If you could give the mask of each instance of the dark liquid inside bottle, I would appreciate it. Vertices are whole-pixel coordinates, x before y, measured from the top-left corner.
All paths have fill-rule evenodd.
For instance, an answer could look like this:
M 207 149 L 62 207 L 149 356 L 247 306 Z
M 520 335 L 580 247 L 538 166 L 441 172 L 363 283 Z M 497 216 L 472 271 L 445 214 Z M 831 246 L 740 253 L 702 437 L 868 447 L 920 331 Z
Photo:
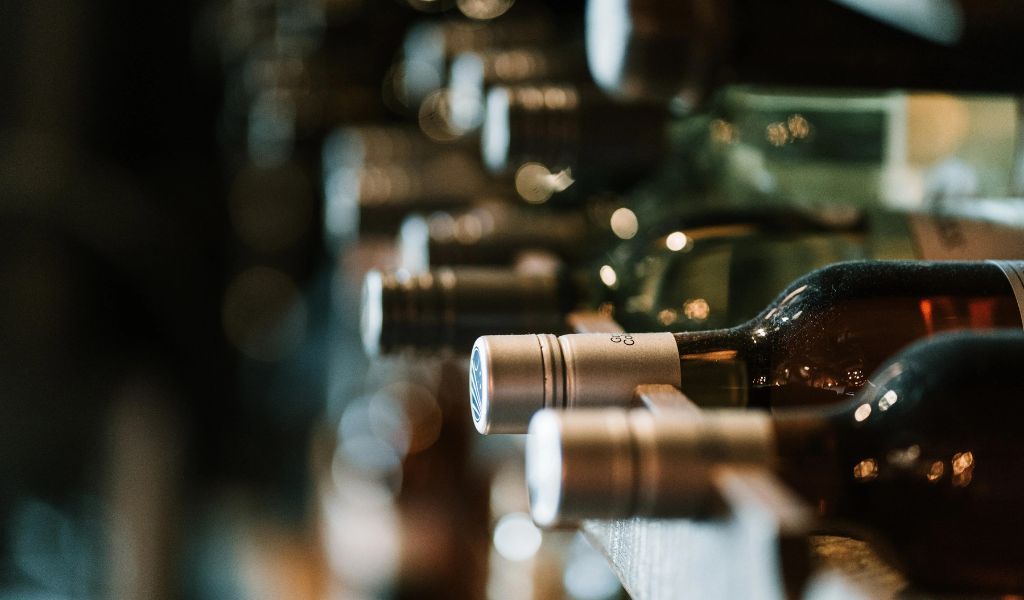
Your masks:
M 949 336 L 938 342 L 914 347 L 877 374 L 857 400 L 831 411 L 783 410 L 776 413 L 776 435 L 781 461 L 779 474 L 843 531 L 882 536 L 883 545 L 914 581 L 928 588 L 1015 591 L 1024 590 L 1024 547 L 1019 543 L 1024 525 L 1018 515 L 1024 503 L 1024 457 L 1019 436 L 1024 382 L 1016 372 L 1024 361 L 1024 334 L 1002 332 L 993 335 Z
M 676 334 L 682 364 L 682 390 L 701 403 L 703 394 L 736 397 L 746 392 L 745 403 L 756 408 L 830 404 L 855 395 L 868 381 L 866 377 L 891 356 L 914 341 L 944 331 L 963 329 L 1022 328 L 1021 313 L 1006 276 L 994 263 L 926 263 L 881 261 L 843 263 L 824 268 L 794 283 L 775 303 L 750 322 L 735 328 L 715 331 Z M 745 389 L 723 390 L 710 388 L 735 384 L 735 379 L 723 378 L 708 383 L 705 374 L 713 367 L 743 374 Z

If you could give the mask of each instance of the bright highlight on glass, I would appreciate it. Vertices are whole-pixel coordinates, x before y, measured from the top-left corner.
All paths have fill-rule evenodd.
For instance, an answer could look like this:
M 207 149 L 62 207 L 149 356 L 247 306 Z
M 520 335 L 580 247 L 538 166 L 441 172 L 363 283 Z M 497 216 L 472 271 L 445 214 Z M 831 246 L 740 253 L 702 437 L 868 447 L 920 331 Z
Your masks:
M 873 458 L 868 458 L 857 463 L 854 468 L 854 478 L 860 481 L 869 481 L 875 479 L 878 474 L 878 468 L 877 463 Z
M 688 319 L 695 320 L 703 320 L 707 319 L 710 313 L 710 306 L 708 302 L 702 298 L 695 299 L 686 301 L 683 308 L 683 312 Z
M 628 208 L 622 207 L 613 212 L 610 221 L 611 228 L 614 234 L 621 239 L 632 239 L 637 233 L 639 229 L 639 225 L 638 220 L 634 212 Z
M 897 393 L 893 390 L 888 390 L 882 397 L 878 402 L 878 406 L 881 411 L 886 411 L 893 405 L 897 402 L 898 398 Z
M 478 20 L 488 20 L 496 18 L 507 12 L 514 5 L 514 0 L 457 0 L 457 8 L 467 17 Z
M 553 194 L 564 191 L 574 183 L 571 173 L 568 169 L 553 174 L 548 168 L 541 164 L 532 162 L 522 165 L 517 171 L 515 177 L 515 188 L 520 197 L 529 203 L 538 204 L 546 202 Z
M 685 233 L 677 231 L 668 235 L 666 239 L 666 247 L 673 252 L 685 249 L 689 242 L 689 238 Z
M 603 265 L 599 270 L 599 275 L 602 282 L 608 287 L 614 287 L 617 283 L 617 275 L 614 269 L 609 265 Z

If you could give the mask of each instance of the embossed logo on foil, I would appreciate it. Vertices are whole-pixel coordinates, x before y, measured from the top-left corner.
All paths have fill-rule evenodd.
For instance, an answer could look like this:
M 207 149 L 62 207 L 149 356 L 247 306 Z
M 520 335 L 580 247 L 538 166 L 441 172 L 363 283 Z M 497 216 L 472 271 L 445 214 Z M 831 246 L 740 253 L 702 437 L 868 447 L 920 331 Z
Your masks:
M 479 348 L 474 348 L 471 358 L 470 373 L 470 402 L 472 415 L 474 422 L 479 422 L 481 418 L 481 407 L 483 400 L 484 386 L 482 370 L 482 361 Z

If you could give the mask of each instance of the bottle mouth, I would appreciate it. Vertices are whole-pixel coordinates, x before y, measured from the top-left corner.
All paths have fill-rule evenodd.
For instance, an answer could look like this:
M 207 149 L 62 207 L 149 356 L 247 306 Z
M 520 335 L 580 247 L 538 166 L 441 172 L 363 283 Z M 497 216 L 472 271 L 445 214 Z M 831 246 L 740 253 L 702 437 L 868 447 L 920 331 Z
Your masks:
M 525 473 L 532 517 L 539 526 L 548 527 L 573 524 L 584 518 L 620 518 L 634 514 L 637 503 L 638 471 L 638 456 L 642 451 L 638 446 L 630 411 L 613 409 L 568 412 L 551 410 L 540 411 L 530 421 L 525 453 Z
M 474 423 L 478 430 L 484 426 L 485 420 L 484 405 L 485 392 L 484 387 L 486 382 L 483 370 L 483 360 L 481 356 L 481 351 L 478 346 L 474 346 L 471 357 L 470 364 L 470 404 L 471 412 Z
M 532 414 L 547 406 L 560 406 L 560 399 L 564 397 L 561 385 L 565 378 L 560 375 L 563 366 L 556 336 L 549 334 L 527 334 L 523 335 L 490 335 L 477 338 L 471 356 L 470 392 L 471 410 L 475 426 L 480 433 L 525 433 Z

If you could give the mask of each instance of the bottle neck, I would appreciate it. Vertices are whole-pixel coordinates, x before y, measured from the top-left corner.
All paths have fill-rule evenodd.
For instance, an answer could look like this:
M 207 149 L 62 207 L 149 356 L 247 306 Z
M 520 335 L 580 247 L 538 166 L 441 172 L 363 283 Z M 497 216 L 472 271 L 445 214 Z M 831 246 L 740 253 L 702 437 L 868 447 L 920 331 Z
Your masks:
M 674 334 L 679 352 L 681 381 L 681 389 L 702 407 L 743 407 L 751 404 L 751 382 L 762 376 L 759 367 L 764 361 L 757 360 L 759 347 L 753 340 L 746 325 L 727 329 L 678 333 Z
M 564 315 L 571 306 L 564 303 L 572 296 L 566 289 L 565 278 L 558 273 L 519 273 L 510 269 L 461 267 L 437 269 L 411 275 L 404 272 L 376 272 L 367 276 L 362 299 L 362 334 L 368 354 L 389 353 L 405 349 L 435 350 L 447 347 L 458 352 L 468 351 L 477 337 L 487 334 L 520 334 L 531 331 L 563 331 Z
M 840 506 L 840 486 L 838 450 L 841 440 L 842 432 L 823 410 L 785 409 L 775 412 L 772 417 L 774 434 L 774 468 L 779 478 L 794 490 L 823 517 L 835 516 Z M 861 465 L 865 477 L 870 477 L 871 465 Z
M 698 418 L 687 417 L 685 426 L 666 421 L 660 424 L 660 447 L 676 452 L 684 450 L 694 459 L 725 464 L 757 465 L 769 469 L 821 517 L 843 520 L 844 515 L 857 516 L 856 497 L 844 492 L 842 484 L 845 473 L 839 450 L 849 445 L 842 419 L 829 418 L 835 412 L 800 408 L 779 410 L 770 415 L 757 411 L 720 410 L 703 413 Z M 877 465 L 859 463 L 853 477 L 869 478 L 874 476 Z

